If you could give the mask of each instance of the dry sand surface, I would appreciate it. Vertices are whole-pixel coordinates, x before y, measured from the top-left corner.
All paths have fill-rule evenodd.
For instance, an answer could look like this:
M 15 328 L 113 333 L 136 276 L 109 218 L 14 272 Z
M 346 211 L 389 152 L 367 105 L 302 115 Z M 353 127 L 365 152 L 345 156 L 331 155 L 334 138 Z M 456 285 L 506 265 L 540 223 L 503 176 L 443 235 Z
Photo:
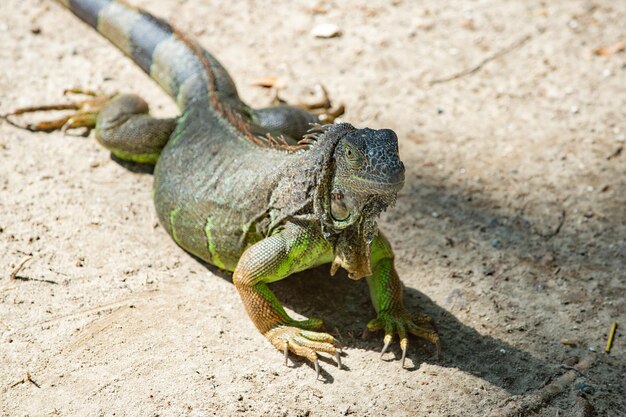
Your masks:
M 293 102 L 307 98 L 307 91 L 320 81 L 347 109 L 344 119 L 358 126 L 395 129 L 408 176 L 397 203 L 379 222 L 393 245 L 409 308 L 434 316 L 443 341 L 443 357 L 437 360 L 427 342 L 412 340 L 406 369 L 400 369 L 398 346 L 380 360 L 381 336 L 362 339 L 362 330 L 373 314 L 364 282 L 351 282 L 345 275 L 329 278 L 327 266 L 272 285 L 292 313 L 320 317 L 345 346 L 344 370 L 325 360 L 320 381 L 306 361 L 292 360 L 288 367 L 249 321 L 229 276 L 207 267 L 177 247 L 157 222 L 151 199 L 152 176 L 144 168 L 118 163 L 91 138 L 28 132 L 0 122 L 0 412 L 7 416 L 175 416 L 179 415 L 260 416 L 586 416 L 626 416 L 624 328 L 626 324 L 626 103 L 626 54 L 617 42 L 626 40 L 626 1 L 368 1 L 239 1 L 131 1 L 171 21 L 195 37 L 230 69 L 244 99 L 257 107 L 270 104 L 273 92 L 251 84 L 261 77 L 277 77 L 284 86 L 280 95 Z M 160 116 L 177 114 L 171 100 L 127 58 L 70 13 L 49 0 L 1 0 L 0 5 L 0 114 L 20 106 L 59 101 L 66 87 L 140 93 Z M 342 36 L 317 40 L 309 32 L 322 22 L 339 26 Z M 613 321 L 620 323 L 611 353 L 603 351 Z M 28 254 L 33 258 L 11 279 L 11 272 Z

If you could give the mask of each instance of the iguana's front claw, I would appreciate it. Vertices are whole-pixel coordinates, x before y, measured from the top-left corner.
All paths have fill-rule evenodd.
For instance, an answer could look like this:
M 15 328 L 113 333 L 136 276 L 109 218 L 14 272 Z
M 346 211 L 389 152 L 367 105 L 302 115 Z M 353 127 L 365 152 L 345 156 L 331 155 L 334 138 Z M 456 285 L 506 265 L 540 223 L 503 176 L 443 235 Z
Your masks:
M 304 357 L 311 361 L 315 366 L 317 377 L 319 377 L 319 371 L 318 352 L 322 352 L 330 354 L 334 356 L 339 368 L 341 368 L 341 362 L 336 344 L 335 338 L 330 334 L 308 330 L 304 330 L 298 327 L 285 325 L 281 325 L 274 328 L 265 333 L 265 337 L 278 349 L 284 351 L 285 365 L 287 365 L 288 353 L 291 352 L 296 355 Z
M 400 337 L 400 347 L 402 351 L 401 366 L 404 367 L 408 345 L 408 341 L 407 332 L 429 341 L 435 345 L 438 358 L 441 350 L 439 337 L 436 331 L 419 326 L 425 324 L 433 325 L 432 319 L 426 315 L 412 315 L 405 310 L 398 311 L 386 311 L 380 312 L 377 318 L 370 321 L 367 325 L 367 331 L 374 332 L 380 330 L 385 330 L 384 344 L 381 353 L 381 358 L 386 353 L 394 338 L 395 333 Z
M 98 113 L 110 100 L 113 96 L 77 89 L 65 90 L 64 94 L 70 93 L 87 95 L 92 97 L 87 99 L 68 103 L 62 103 L 19 108 L 3 116 L 4 119 L 13 126 L 35 132 L 51 132 L 56 130 L 60 130 L 64 132 L 71 129 L 86 128 L 88 133 L 95 126 Z M 56 119 L 29 123 L 22 125 L 12 120 L 12 117 L 31 113 L 47 111 L 59 111 L 62 110 L 73 110 L 74 112 Z

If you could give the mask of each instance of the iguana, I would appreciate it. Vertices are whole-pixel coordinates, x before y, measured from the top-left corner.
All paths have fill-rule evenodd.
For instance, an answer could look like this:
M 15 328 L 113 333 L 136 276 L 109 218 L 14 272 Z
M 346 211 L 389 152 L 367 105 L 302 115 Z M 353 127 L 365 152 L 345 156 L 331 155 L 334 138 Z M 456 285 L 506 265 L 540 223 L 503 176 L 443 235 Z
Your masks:
M 78 110 L 74 114 L 58 121 L 29 126 L 31 130 L 53 130 L 59 128 L 95 127 L 97 141 L 122 160 L 154 164 L 154 199 L 159 221 L 179 246 L 206 262 L 233 273 L 233 280 L 251 320 L 262 334 L 287 357 L 289 352 L 312 361 L 319 377 L 318 352 L 332 354 L 341 368 L 339 345 L 332 335 L 320 331 L 324 322 L 316 317 L 298 322 L 289 316 L 267 285 L 301 271 L 330 262 L 332 275 L 342 266 L 353 280 L 366 278 L 377 317 L 366 325 L 370 331 L 385 330 L 383 355 L 395 336 L 399 336 L 404 367 L 409 333 L 432 342 L 439 352 L 439 339 L 429 316 L 412 314 L 403 306 L 402 285 L 394 266 L 394 256 L 389 243 L 376 226 L 377 215 L 393 203 L 404 182 L 405 168 L 399 157 L 397 135 L 391 130 L 358 129 L 347 123 L 310 126 L 318 117 L 300 108 L 286 105 L 257 110 L 243 103 L 229 74 L 211 54 L 167 22 L 118 0 L 58 0 L 123 51 L 176 100 L 181 116 L 165 120 L 150 117 L 147 103 L 136 95 L 100 96 L 76 105 L 64 106 Z

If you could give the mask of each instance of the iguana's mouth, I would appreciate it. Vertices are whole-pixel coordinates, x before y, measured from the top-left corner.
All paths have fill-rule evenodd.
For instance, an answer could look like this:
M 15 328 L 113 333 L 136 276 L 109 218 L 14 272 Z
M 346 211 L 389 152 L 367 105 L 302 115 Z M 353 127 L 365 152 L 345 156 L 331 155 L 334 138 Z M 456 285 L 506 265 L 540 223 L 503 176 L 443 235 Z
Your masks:
M 359 188 L 363 188 L 370 191 L 377 192 L 398 192 L 403 187 L 404 183 L 404 179 L 397 181 L 393 182 L 379 181 L 361 177 L 353 177 L 349 180 Z

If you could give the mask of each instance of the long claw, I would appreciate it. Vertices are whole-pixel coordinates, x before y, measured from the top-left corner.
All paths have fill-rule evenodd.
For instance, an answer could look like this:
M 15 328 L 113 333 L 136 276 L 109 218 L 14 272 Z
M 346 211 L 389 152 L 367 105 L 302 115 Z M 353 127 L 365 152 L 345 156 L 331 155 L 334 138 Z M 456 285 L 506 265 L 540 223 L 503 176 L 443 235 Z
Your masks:
M 341 353 L 343 351 L 343 347 L 342 343 L 335 339 L 333 342 L 333 345 L 337 348 L 338 348 Z
M 285 342 L 284 345 L 284 356 L 285 366 L 289 365 L 288 364 L 288 351 L 289 353 L 288 346 L 288 342 Z
M 337 363 L 338 369 L 341 369 L 342 367 L 341 357 L 339 352 L 336 352 L 334 356 Z
M 320 379 L 319 378 L 320 372 L 319 361 L 317 358 L 314 360 L 314 364 L 316 372 L 316 380 Z
M 386 335 L 384 339 L 384 345 L 381 351 L 380 357 L 382 358 L 382 357 L 386 352 L 392 341 L 392 337 L 390 335 Z
M 74 120 L 73 118 L 69 118 L 63 125 L 60 129 L 60 130 L 62 133 L 66 133 L 72 126 L 73 122 L 74 124 Z
M 79 103 L 60 103 L 58 104 L 52 104 L 35 106 L 31 106 L 19 108 L 5 115 L 6 116 L 13 116 L 22 115 L 28 113 L 32 113 L 41 111 L 62 110 L 79 110 Z
M 404 368 L 408 344 L 408 338 L 407 340 L 406 338 L 401 340 L 400 345 L 402 350 L 401 367 Z

